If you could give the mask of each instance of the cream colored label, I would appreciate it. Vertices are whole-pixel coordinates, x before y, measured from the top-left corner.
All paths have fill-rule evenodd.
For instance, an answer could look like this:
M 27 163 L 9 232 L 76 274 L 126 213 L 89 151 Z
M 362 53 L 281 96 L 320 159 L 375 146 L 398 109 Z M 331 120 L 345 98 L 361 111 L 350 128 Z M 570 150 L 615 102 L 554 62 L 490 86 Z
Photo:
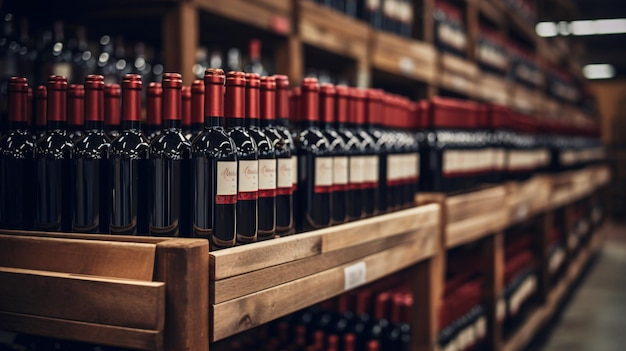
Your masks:
M 315 183 L 314 181 L 315 186 L 331 186 L 333 179 L 333 157 L 316 157 L 315 160 Z
M 378 182 L 379 177 L 378 176 L 378 165 L 379 157 L 375 155 L 370 156 L 364 156 L 364 181 L 368 183 L 374 182 Z
M 276 189 L 276 159 L 270 159 L 272 160 L 260 159 L 259 162 L 259 189 L 266 190 Z
M 258 191 L 258 160 L 239 160 L 239 192 L 251 192 Z
M 292 178 L 292 183 L 294 186 L 297 185 L 298 181 L 298 158 L 297 156 L 293 156 L 291 157 L 292 161 L 292 174 L 293 180 Z
M 348 183 L 348 156 L 338 156 L 333 158 L 333 184 L 344 185 Z
M 291 157 L 290 159 L 278 159 L 277 162 L 278 169 L 277 186 L 280 188 L 290 188 L 292 185 L 294 177 L 293 176 L 293 165 L 294 163 Z
M 362 183 L 364 180 L 364 160 L 362 156 L 351 156 L 349 159 L 349 175 L 350 183 Z
M 237 195 L 237 161 L 218 161 L 217 166 L 217 195 Z

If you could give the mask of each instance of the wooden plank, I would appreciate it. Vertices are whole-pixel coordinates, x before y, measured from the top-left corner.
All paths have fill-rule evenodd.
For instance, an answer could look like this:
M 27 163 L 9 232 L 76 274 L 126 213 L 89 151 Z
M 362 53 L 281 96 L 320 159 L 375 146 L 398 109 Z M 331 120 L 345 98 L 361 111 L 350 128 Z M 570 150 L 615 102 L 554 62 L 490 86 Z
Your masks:
M 441 60 L 442 66 L 444 71 L 448 71 L 455 72 L 468 78 L 471 79 L 475 78 L 478 74 L 478 68 L 476 64 L 470 61 L 456 56 L 451 54 L 444 53 L 439 56 Z
M 381 31 L 373 31 L 372 58 L 372 64 L 374 68 L 397 75 L 404 76 L 426 82 L 433 82 L 436 76 L 436 66 L 437 52 L 433 45 L 423 42 L 403 38 L 393 34 Z
M 166 292 L 166 301 L 165 350 L 207 350 L 209 337 L 208 270 L 209 263 L 208 254 L 209 250 L 208 241 L 200 239 L 177 239 L 167 241 L 157 244 L 156 252 L 154 280 L 165 282 Z
M 211 264 L 210 275 L 212 280 L 218 280 L 288 262 L 351 246 L 417 229 L 423 226 L 429 226 L 437 221 L 439 208 L 437 205 L 428 205 L 405 210 L 314 231 L 257 243 L 211 252 L 210 257 Z
M 191 74 L 193 66 L 196 62 L 196 52 L 199 41 L 199 27 L 198 12 L 196 4 L 190 1 L 179 1 L 177 6 L 166 12 L 162 19 L 162 29 L 163 47 L 168 49 L 164 51 L 164 67 L 170 72 L 181 72 L 184 85 L 190 85 L 195 77 Z
M 478 76 L 477 95 L 484 100 L 498 104 L 505 105 L 509 104 L 508 83 L 504 78 L 500 76 L 483 72 Z
M 116 279 L 41 271 L 0 267 L 0 311 L 18 313 L 98 324 L 159 331 L 163 330 L 164 323 L 165 287 L 163 283 Z
M 469 97 L 473 97 L 476 93 L 476 86 L 475 82 L 471 79 L 461 74 L 455 72 L 449 71 L 444 71 L 439 72 L 439 86 L 445 89 L 463 94 Z
M 204 11 L 215 14 L 239 22 L 281 35 L 288 35 L 292 33 L 292 25 L 290 16 L 291 10 L 291 1 L 285 0 L 257 0 L 253 1 L 247 0 L 191 0 L 196 6 Z
M 500 350 L 502 346 L 502 324 L 498 322 L 497 311 L 497 306 L 503 290 L 505 261 L 504 254 L 504 233 L 501 230 L 493 235 L 486 237 L 482 243 L 482 266 L 483 276 L 482 299 L 487 318 L 487 328 L 488 332 L 487 339 L 488 348 L 492 350 Z
M 16 230 L 0 229 L 0 234 L 7 234 L 21 236 L 26 236 L 49 237 L 55 238 L 76 239 L 108 241 L 127 242 L 153 244 L 156 244 L 163 241 L 170 240 L 171 238 L 142 236 L 121 235 L 99 234 L 74 233 L 58 232 L 51 232 L 23 230 Z
M 407 267 L 426 258 L 423 248 L 424 244 L 420 238 L 409 243 L 401 245 L 331 269 L 262 291 L 212 306 L 212 335 L 211 340 L 216 341 L 237 333 L 265 323 L 290 313 L 337 295 L 345 291 L 345 282 L 344 271 L 346 267 L 361 262 L 366 264 L 366 278 L 364 284 L 380 278 Z
M 413 238 L 417 235 L 426 237 L 424 251 L 431 251 L 431 255 L 435 253 L 438 230 L 437 226 L 424 227 L 408 233 L 380 239 L 314 256 L 262 269 L 216 281 L 210 284 L 211 292 L 211 304 L 220 303 L 266 289 L 338 266 L 365 256 L 388 249 Z
M 114 346 L 133 349 L 148 350 L 163 350 L 163 333 L 157 331 L 126 328 L 122 327 L 106 325 L 101 325 L 89 323 L 14 313 L 0 311 L 0 329 L 4 330 L 84 342 Z
M 155 248 L 154 244 L 71 239 L 0 235 L 0 266 L 7 267 L 101 276 L 149 281 L 152 280 L 154 266 Z
M 448 210 L 447 219 L 448 224 L 471 218 L 496 210 L 501 209 L 506 200 L 506 187 L 502 186 L 495 186 L 482 190 L 473 191 L 465 194 L 448 197 L 446 200 L 446 205 Z
M 438 313 L 442 297 L 441 293 L 443 290 L 443 281 L 436 258 L 431 258 L 415 265 L 410 268 L 408 274 L 412 277 L 410 283 L 413 299 L 412 314 L 413 318 L 411 326 L 412 333 L 411 338 L 412 350 L 421 351 L 428 351 L 435 350 L 437 346 L 437 338 L 439 330 Z
M 508 214 L 507 209 L 503 207 L 499 210 L 493 211 L 485 214 L 460 221 L 448 224 L 446 236 L 446 242 L 447 248 L 451 248 L 480 239 L 483 237 L 500 230 L 504 229 L 508 224 Z

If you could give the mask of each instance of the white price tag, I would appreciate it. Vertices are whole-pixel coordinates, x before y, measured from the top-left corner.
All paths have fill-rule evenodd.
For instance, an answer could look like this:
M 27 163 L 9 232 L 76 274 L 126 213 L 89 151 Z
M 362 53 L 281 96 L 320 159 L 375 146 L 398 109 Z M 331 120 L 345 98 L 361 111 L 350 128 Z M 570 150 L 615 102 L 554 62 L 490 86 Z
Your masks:
M 344 268 L 344 290 L 349 290 L 361 285 L 366 282 L 366 263 L 362 261 Z
M 408 57 L 404 56 L 400 58 L 398 63 L 399 65 L 400 72 L 401 72 L 406 75 L 410 75 L 414 70 L 414 64 L 412 59 Z
M 527 218 L 529 211 L 528 206 L 526 203 L 522 203 L 517 207 L 516 214 L 517 220 L 520 221 L 524 220 Z

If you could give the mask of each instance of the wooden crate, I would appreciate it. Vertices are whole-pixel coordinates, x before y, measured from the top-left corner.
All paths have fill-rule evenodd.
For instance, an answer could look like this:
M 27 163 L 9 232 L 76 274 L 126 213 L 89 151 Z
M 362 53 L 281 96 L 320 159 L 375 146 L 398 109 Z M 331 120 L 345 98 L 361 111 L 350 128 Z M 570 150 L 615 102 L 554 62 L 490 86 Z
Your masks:
M 507 105 L 509 102 L 507 83 L 505 79 L 501 76 L 483 72 L 478 75 L 476 92 L 478 97 L 486 101 L 502 105 Z
M 192 2 L 198 9 L 224 17 L 232 20 L 250 25 L 271 32 L 282 35 L 287 35 L 291 34 L 293 30 L 292 21 L 292 2 L 289 0 L 192 0 Z
M 92 343 L 144 350 L 206 350 L 208 346 L 208 245 L 206 240 L 184 239 L 167 239 L 14 231 L 5 231 L 0 236 L 0 329 Z
M 434 82 L 436 76 L 436 65 L 437 55 L 436 50 L 432 44 L 404 38 L 384 31 L 373 31 L 371 61 L 372 67 L 382 71 L 428 83 Z
M 478 75 L 478 68 L 476 64 L 469 61 L 447 53 L 443 53 L 439 55 L 441 69 L 438 83 L 440 87 L 472 97 L 476 95 L 476 79 Z
M 234 248 L 213 252 L 210 257 L 212 342 L 267 322 L 342 293 L 352 288 L 348 281 L 352 270 L 362 270 L 361 284 L 367 283 L 431 257 L 438 252 L 439 226 L 439 205 L 431 204 L 316 231 Z

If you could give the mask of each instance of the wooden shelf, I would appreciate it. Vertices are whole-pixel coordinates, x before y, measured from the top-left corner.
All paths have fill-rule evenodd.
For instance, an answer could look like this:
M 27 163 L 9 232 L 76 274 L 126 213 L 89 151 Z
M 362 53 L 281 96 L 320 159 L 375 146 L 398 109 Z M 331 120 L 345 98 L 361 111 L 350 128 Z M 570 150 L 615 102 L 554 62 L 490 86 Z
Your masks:
M 482 72 L 477 80 L 477 97 L 490 102 L 502 105 L 508 105 L 509 101 L 508 84 L 504 77 L 498 75 Z
M 537 99 L 538 97 L 538 92 L 527 87 L 519 84 L 514 84 L 512 90 L 510 100 L 511 98 L 510 104 L 513 108 L 524 111 L 531 112 L 536 112 L 538 103 Z
M 344 270 L 363 261 L 365 269 L 364 284 L 433 256 L 438 251 L 439 225 L 439 205 L 431 204 L 312 232 L 219 251 L 211 252 L 211 309 L 212 327 L 211 340 L 215 341 L 264 323 L 324 300 L 346 291 Z
M 525 182 L 511 182 L 507 184 L 507 204 L 509 216 L 509 226 L 526 221 L 534 216 L 545 212 L 548 208 L 550 189 L 551 184 L 549 176 L 542 175 L 538 175 Z
M 432 44 L 408 39 L 389 33 L 381 31 L 373 31 L 373 38 L 371 62 L 373 68 L 390 73 L 424 82 L 430 83 L 434 82 L 436 75 L 436 65 L 437 55 L 436 50 Z
M 289 35 L 292 31 L 291 15 L 292 11 L 292 4 L 290 0 L 191 0 L 200 10 L 214 14 L 239 22 L 251 25 L 258 28 L 281 35 Z
M 444 53 L 439 55 L 440 59 L 441 70 L 439 74 L 439 81 L 438 83 L 441 88 L 467 95 L 469 97 L 474 97 L 476 94 L 476 79 L 479 72 L 476 64 L 468 60 L 460 58 L 450 54 Z

